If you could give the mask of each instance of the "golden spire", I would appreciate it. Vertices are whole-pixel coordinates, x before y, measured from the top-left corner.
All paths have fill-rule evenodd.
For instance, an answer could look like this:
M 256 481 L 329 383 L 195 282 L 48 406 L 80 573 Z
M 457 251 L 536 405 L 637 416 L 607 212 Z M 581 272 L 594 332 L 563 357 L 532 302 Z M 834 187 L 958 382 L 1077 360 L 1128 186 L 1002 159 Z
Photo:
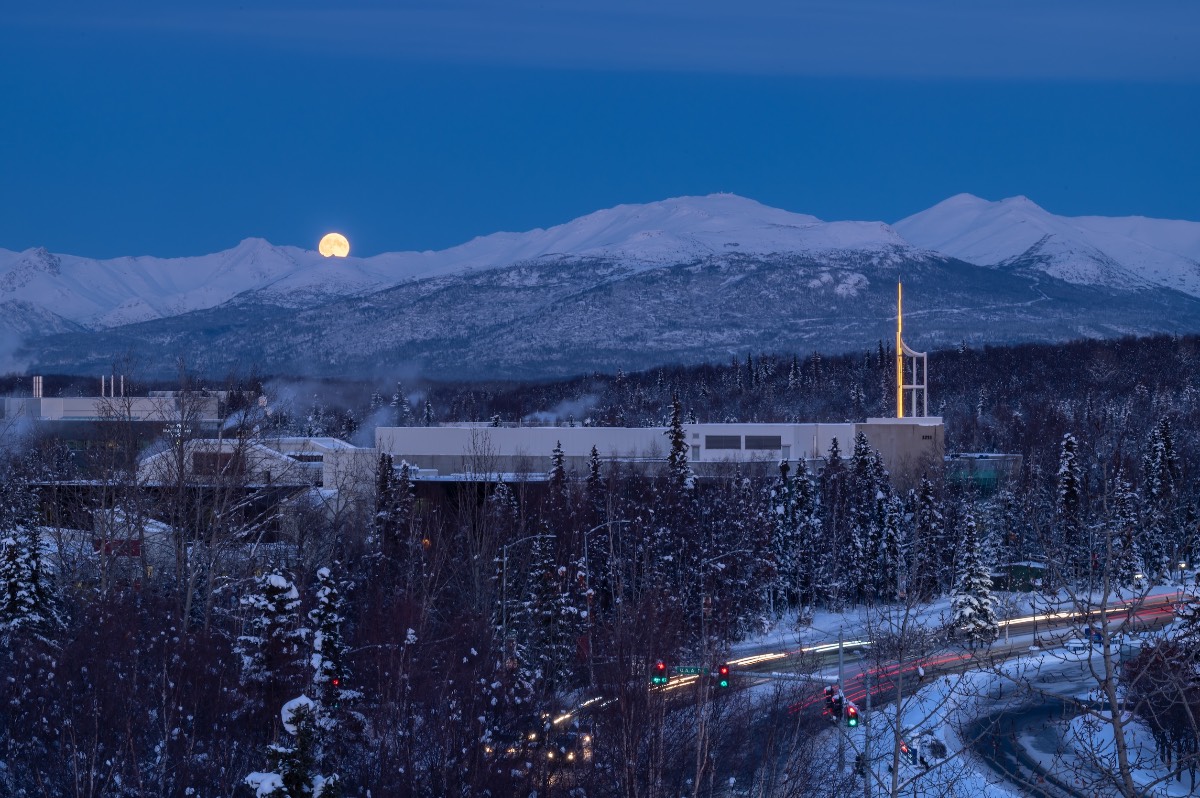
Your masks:
M 896 386 L 897 418 L 904 418 L 903 387 L 903 359 L 902 328 L 902 283 L 898 282 L 897 287 L 897 323 L 895 352 L 896 364 Z

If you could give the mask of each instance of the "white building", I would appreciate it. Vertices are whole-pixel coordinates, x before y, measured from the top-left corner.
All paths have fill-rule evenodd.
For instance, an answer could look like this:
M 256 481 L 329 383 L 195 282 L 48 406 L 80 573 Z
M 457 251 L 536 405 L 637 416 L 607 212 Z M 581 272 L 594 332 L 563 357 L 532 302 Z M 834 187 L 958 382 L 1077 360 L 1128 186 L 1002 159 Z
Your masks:
M 313 486 L 356 491 L 373 488 L 377 456 L 374 449 L 356 447 L 342 440 L 330 437 L 290 437 L 245 439 L 231 437 L 187 440 L 181 453 L 169 448 L 143 457 L 138 464 L 138 481 L 150 484 L 169 484 L 177 480 L 181 466 L 186 479 L 199 482 L 225 480 L 261 485 L 282 484 Z
M 191 396 L 186 401 L 186 413 L 180 409 L 183 400 L 176 396 L 149 396 L 35 397 L 4 397 L 0 402 L 0 419 L 22 419 L 30 421 L 86 421 L 95 422 L 107 420 L 162 422 L 179 422 L 184 415 L 197 423 L 215 423 L 218 418 L 218 398 L 214 396 Z
M 494 426 L 464 423 L 426 427 L 381 427 L 376 429 L 376 449 L 415 467 L 414 478 L 468 480 L 503 474 L 526 479 L 541 479 L 548 469 L 552 450 L 561 444 L 568 469 L 584 471 L 593 445 L 603 460 L 645 464 L 650 471 L 664 463 L 670 446 L 663 427 L 632 428 L 565 426 Z M 869 419 L 864 423 L 750 424 L 684 424 L 693 469 L 700 475 L 718 472 L 731 463 L 772 469 L 782 460 L 801 460 L 815 466 L 837 439 L 844 457 L 850 454 L 856 434 L 861 430 L 881 455 L 895 479 L 904 482 L 942 460 L 944 444 L 942 418 L 935 417 Z

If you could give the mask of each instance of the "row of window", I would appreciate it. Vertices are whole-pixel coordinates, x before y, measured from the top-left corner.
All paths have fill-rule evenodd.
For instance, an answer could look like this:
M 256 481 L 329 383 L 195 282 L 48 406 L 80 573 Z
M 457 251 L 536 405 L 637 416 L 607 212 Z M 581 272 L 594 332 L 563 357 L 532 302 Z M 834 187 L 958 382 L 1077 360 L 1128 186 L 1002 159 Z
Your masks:
M 771 451 L 782 451 L 782 436 L 746 435 L 744 449 L 748 450 Z M 736 435 L 705 435 L 705 448 L 709 450 L 743 450 L 742 436 Z

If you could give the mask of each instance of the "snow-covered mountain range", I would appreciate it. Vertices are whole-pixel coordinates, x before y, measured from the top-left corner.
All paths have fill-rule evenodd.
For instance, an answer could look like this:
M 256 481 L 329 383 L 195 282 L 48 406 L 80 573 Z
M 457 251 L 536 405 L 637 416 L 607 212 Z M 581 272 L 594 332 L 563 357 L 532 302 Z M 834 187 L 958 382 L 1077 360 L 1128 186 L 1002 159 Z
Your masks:
M 328 259 L 312 251 L 251 239 L 214 255 L 169 259 L 138 257 L 97 260 L 33 250 L 0 253 L 0 332 L 22 340 L 21 364 L 43 371 L 91 372 L 132 351 L 148 372 L 168 371 L 179 356 L 207 371 L 253 366 L 263 371 L 353 375 L 412 364 L 436 376 L 539 376 L 676 361 L 719 360 L 748 349 L 846 351 L 889 337 L 895 281 L 905 281 L 911 343 L 934 348 L 966 340 L 994 342 L 1200 330 L 1200 223 L 1151 219 L 1054 216 L 1022 197 L 993 202 L 962 194 L 896 223 L 821 220 L 724 194 L 608 208 L 544 230 L 487 235 L 446 250 Z
M 1049 213 L 1022 195 L 993 203 L 968 194 L 960 194 L 897 223 L 894 228 L 909 243 L 978 265 L 999 267 L 1027 265 L 1070 283 L 1128 289 L 1163 287 L 1200 297 L 1200 222 L 1151 219 L 1143 217 L 1062 217 Z

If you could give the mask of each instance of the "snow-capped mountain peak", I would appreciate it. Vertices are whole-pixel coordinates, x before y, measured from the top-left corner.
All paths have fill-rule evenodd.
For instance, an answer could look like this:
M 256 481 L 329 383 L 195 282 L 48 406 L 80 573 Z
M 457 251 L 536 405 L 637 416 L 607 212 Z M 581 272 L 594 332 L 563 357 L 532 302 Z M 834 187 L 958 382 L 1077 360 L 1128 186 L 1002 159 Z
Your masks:
M 734 194 L 713 194 L 705 196 L 684 196 L 643 204 L 627 204 L 597 211 L 556 226 L 519 233 L 504 232 L 479 237 L 459 246 L 437 252 L 391 253 L 369 258 L 369 262 L 386 262 L 398 274 L 410 279 L 440 276 L 546 258 L 597 258 L 619 261 L 629 266 L 646 268 L 672 263 L 683 263 L 731 254 L 815 253 L 836 250 L 876 250 L 907 245 L 891 227 L 880 222 L 825 222 L 814 216 L 777 209 Z
M 896 223 L 895 229 L 911 244 L 980 265 L 1032 267 L 1071 283 L 1129 289 L 1159 285 L 1200 297 L 1200 222 L 1150 220 L 1141 218 L 1065 217 L 1052 214 L 1022 195 L 993 202 L 962 193 Z

